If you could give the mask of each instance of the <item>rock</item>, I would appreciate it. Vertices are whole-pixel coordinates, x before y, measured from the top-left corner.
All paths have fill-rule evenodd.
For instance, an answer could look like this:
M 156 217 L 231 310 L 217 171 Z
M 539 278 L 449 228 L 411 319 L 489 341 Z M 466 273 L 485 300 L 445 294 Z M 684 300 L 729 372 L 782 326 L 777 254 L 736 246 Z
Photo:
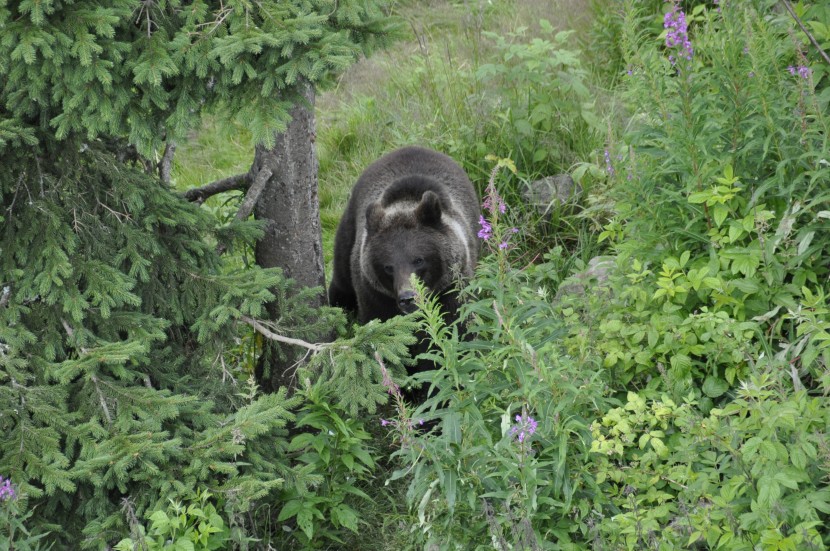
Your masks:
M 607 287 L 609 273 L 615 268 L 615 261 L 613 257 L 607 256 L 598 256 L 589 260 L 588 264 L 585 270 L 575 273 L 563 281 L 558 290 L 554 301 L 558 302 L 567 295 L 572 296 L 582 296 L 590 289 L 596 290 Z
M 582 188 L 574 182 L 569 174 L 565 173 L 560 175 L 549 176 L 529 183 L 521 195 L 542 217 L 549 218 L 552 209 L 570 202 L 574 202 L 582 194 Z

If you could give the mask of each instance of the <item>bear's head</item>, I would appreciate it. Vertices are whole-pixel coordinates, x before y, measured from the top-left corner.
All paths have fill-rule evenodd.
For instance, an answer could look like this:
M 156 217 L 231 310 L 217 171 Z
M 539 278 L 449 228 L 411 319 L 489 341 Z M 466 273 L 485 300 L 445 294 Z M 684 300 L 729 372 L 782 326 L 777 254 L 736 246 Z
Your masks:
M 454 274 L 460 264 L 466 245 L 454 231 L 452 219 L 447 215 L 438 195 L 432 191 L 425 191 L 419 201 L 398 202 L 385 207 L 378 201 L 368 206 L 366 212 L 366 233 L 363 246 L 361 268 L 364 276 L 377 291 L 395 299 L 401 312 L 410 313 L 416 310 L 416 293 L 411 282 L 411 275 L 417 276 L 430 291 L 441 292 L 452 283 Z

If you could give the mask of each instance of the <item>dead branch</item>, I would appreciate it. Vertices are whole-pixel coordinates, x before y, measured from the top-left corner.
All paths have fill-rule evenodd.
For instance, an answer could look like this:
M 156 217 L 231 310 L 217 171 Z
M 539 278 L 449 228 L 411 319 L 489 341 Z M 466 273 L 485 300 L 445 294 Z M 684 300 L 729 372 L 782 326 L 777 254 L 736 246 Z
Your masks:
M 208 198 L 219 193 L 235 190 L 247 190 L 251 185 L 252 176 L 248 173 L 244 173 L 219 180 L 201 187 L 188 190 L 182 194 L 183 198 L 191 202 L 202 203 Z
M 246 219 L 250 215 L 258 200 L 268 181 L 272 175 L 272 171 L 268 168 L 262 168 L 258 173 L 254 182 L 249 188 L 243 201 L 235 217 L 238 222 Z
M 781 0 L 781 2 L 800 28 L 807 36 L 809 40 L 814 47 L 830 66 L 830 56 L 826 53 L 795 12 L 789 0 Z
M 244 220 L 250 215 L 267 183 L 272 175 L 272 171 L 268 168 L 263 168 L 258 172 L 255 180 L 248 190 L 235 216 L 235 220 L 240 221 Z M 223 254 L 227 248 L 224 243 L 220 243 L 216 249 L 218 254 Z
M 317 344 L 311 343 L 301 340 L 277 334 L 267 328 L 261 323 L 254 319 L 243 315 L 239 318 L 249 325 L 266 338 L 286 344 L 298 346 L 305 348 L 313 352 L 318 352 L 324 350 L 330 343 Z

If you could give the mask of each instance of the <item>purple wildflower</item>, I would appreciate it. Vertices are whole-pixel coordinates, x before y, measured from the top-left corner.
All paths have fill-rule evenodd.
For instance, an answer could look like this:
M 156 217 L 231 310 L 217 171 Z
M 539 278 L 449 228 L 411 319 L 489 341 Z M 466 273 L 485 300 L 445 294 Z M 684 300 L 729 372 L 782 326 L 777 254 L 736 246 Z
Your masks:
M 791 75 L 799 77 L 806 80 L 810 77 L 812 71 L 808 67 L 799 65 L 798 67 L 793 66 L 789 66 L 787 69 Z
M 520 415 L 517 414 L 515 418 L 517 424 L 510 429 L 509 434 L 512 438 L 515 436 L 518 442 L 522 443 L 536 432 L 538 425 L 537 421 L 528 415 L 524 413 Z
M 400 390 L 399 386 L 395 383 L 390 374 L 383 364 L 380 364 L 382 376 L 382 382 L 383 386 L 387 388 L 388 393 L 394 397 L 400 396 Z
M 17 497 L 16 491 L 12 485 L 11 480 L 0 476 L 0 501 L 6 501 L 14 499 Z
M 486 195 L 482 205 L 483 209 L 490 211 L 493 215 L 497 211 L 502 214 L 506 212 L 506 205 L 496 189 L 494 184 L 491 180 L 486 189 Z
M 380 419 L 380 422 L 383 427 L 387 426 L 391 424 L 391 421 L 389 421 L 385 419 Z
M 691 62 L 693 54 L 693 48 L 690 40 L 688 36 L 688 28 L 685 14 L 675 0 L 671 11 L 667 12 L 664 17 L 664 27 L 667 31 L 665 42 L 666 47 L 671 50 L 676 49 L 681 57 Z M 670 55 L 669 59 L 673 66 L 676 64 L 677 59 L 674 55 Z
M 477 234 L 479 238 L 484 240 L 488 240 L 492 237 L 493 233 L 493 229 L 491 224 L 485 219 L 483 215 L 480 215 L 479 223 L 481 228 Z
M 606 169 L 609 175 L 609 176 L 613 177 L 615 175 L 615 171 L 612 162 L 609 150 L 606 148 L 604 151 L 604 157 L 606 165 Z
M 515 227 L 511 228 L 510 227 L 509 233 L 505 238 L 499 245 L 499 249 L 503 250 L 508 248 L 510 246 L 509 243 L 508 243 L 512 235 L 509 234 L 515 234 L 519 232 L 519 229 Z

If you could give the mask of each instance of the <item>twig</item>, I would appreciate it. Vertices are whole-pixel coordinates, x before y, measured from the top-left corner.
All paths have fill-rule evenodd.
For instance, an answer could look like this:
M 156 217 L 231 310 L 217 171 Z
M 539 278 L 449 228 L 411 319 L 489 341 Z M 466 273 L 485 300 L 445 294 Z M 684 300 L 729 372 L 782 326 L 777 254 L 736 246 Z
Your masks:
M 104 396 L 99 386 L 97 377 L 93 374 L 90 378 L 94 386 L 105 417 L 108 424 L 112 425 L 112 418 Z M 74 338 L 74 330 L 65 319 L 61 319 L 61 322 L 65 331 L 70 338 Z M 88 350 L 84 347 L 80 347 L 79 350 L 82 355 L 88 355 Z
M 323 350 L 330 345 L 330 343 L 316 344 L 299 339 L 288 337 L 275 333 L 256 320 L 247 316 L 243 315 L 239 318 L 249 325 L 262 335 L 268 339 L 287 344 L 303 347 L 314 352 L 318 352 Z
M 19 190 L 24 181 L 26 174 L 25 172 L 21 172 L 19 176 L 18 181 L 10 206 L 6 209 L 10 216 L 12 214 L 13 208 L 16 201 Z
M 240 221 L 244 220 L 248 217 L 255 206 L 268 181 L 272 175 L 272 171 L 267 168 L 262 168 L 258 173 L 255 180 L 248 190 L 235 216 L 235 220 Z M 221 255 L 226 251 L 226 244 L 221 243 L 216 246 L 217 253 Z
M 98 384 L 98 380 L 96 376 L 92 374 L 91 379 L 95 387 L 103 412 L 108 424 L 111 425 L 112 423 L 112 418 L 107 405 L 106 400 Z
M 781 0 L 781 2 L 800 28 L 807 36 L 809 40 L 814 47 L 824 59 L 830 66 L 830 56 L 823 50 L 821 46 L 815 38 L 810 32 L 795 12 L 789 0 Z
M 244 190 L 251 186 L 251 176 L 248 172 L 219 180 L 198 188 L 194 188 L 186 191 L 181 195 L 187 200 L 193 202 L 202 203 L 208 198 L 219 193 L 234 190 Z

